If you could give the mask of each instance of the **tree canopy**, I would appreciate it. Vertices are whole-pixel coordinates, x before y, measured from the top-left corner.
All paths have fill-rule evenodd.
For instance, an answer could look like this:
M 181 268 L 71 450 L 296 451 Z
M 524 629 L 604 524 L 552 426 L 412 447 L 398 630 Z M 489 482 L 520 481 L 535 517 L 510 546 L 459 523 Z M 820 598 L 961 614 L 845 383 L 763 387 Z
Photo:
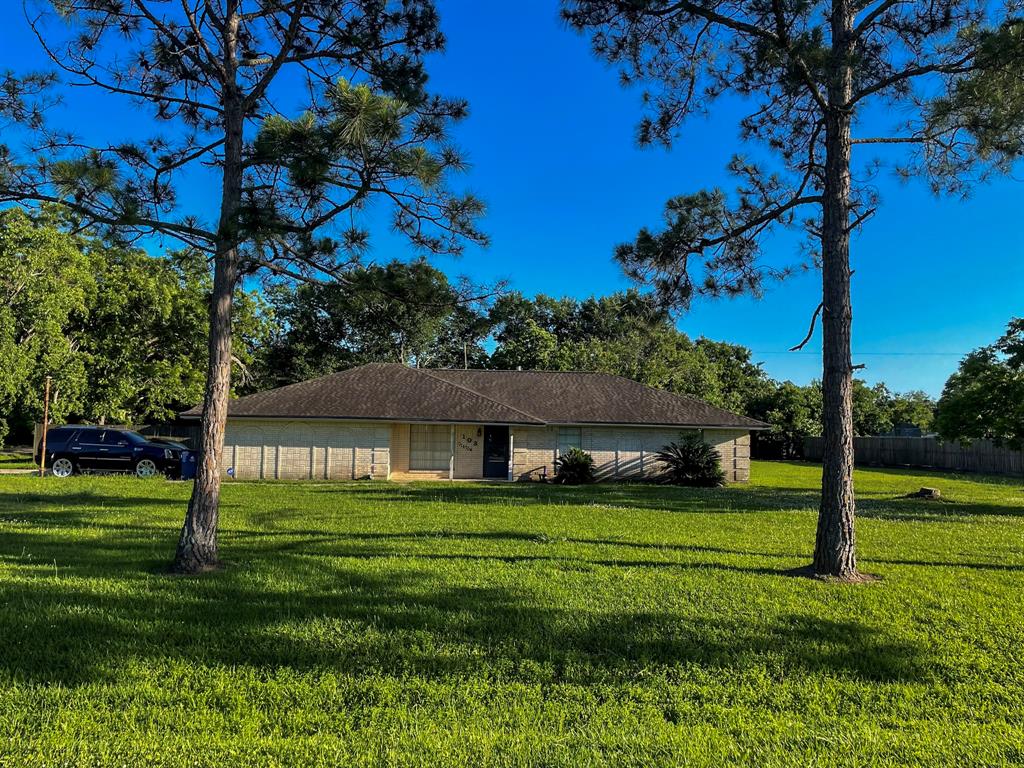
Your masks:
M 387 264 L 353 268 L 343 282 L 303 284 L 285 283 L 274 285 L 268 293 L 279 327 L 260 359 L 264 387 L 290 383 L 374 361 L 404 362 L 425 367 L 463 366 L 464 356 L 476 366 L 487 357 L 481 343 L 488 330 L 487 316 L 480 311 L 489 291 L 461 282 L 451 283 L 445 274 L 420 258 L 409 262 L 393 261 Z
M 452 124 L 466 116 L 465 102 L 428 93 L 425 57 L 445 47 L 432 0 L 210 0 L 198 3 L 169 3 L 158 0 L 42 0 L 28 4 L 30 22 L 49 59 L 65 79 L 58 83 L 129 99 L 151 112 L 160 131 L 90 143 L 69 132 L 38 121 L 29 95 L 46 85 L 27 75 L 0 97 L 0 116 L 19 119 L 32 136 L 26 147 L 0 146 L 0 201 L 59 204 L 111 239 L 126 241 L 149 235 L 172 238 L 210 257 L 212 272 L 208 350 L 201 423 L 200 459 L 173 566 L 180 573 L 196 573 L 218 566 L 217 538 L 224 430 L 231 387 L 233 298 L 240 279 L 260 272 L 300 279 L 337 279 L 356 264 L 370 243 L 369 211 L 390 213 L 390 226 L 415 248 L 428 253 L 458 253 L 467 241 L 486 242 L 476 223 L 484 207 L 473 195 L 453 191 L 448 182 L 466 165 L 447 135 Z M 189 207 L 182 191 L 199 177 L 221 192 L 217 203 Z M 292 104 L 298 95 L 301 106 L 286 112 L 277 105 Z
M 973 351 L 962 360 L 957 371 L 948 379 L 938 403 L 935 423 L 940 436 L 946 439 L 964 442 L 987 438 L 1019 450 L 1024 449 L 1024 318 L 1015 318 L 1008 324 L 1005 334 L 992 344 Z
M 130 424 L 164 420 L 201 399 L 208 327 L 207 305 L 211 288 L 205 257 L 191 250 L 156 258 L 136 249 L 110 243 L 88 232 L 72 233 L 69 221 L 52 208 L 36 218 L 17 208 L 0 212 L 0 422 L 22 442 L 30 436 L 32 424 L 42 418 L 44 378 L 53 376 L 51 415 L 58 423 L 69 419 Z M 270 328 L 270 317 L 262 300 L 255 292 L 237 291 L 235 363 L 241 372 L 250 368 Z
M 627 276 L 650 287 L 666 305 L 686 310 L 695 296 L 759 294 L 766 280 L 788 277 L 796 265 L 768 260 L 764 245 L 768 236 L 781 229 L 802 227 L 810 263 L 822 271 L 822 300 L 811 316 L 822 323 L 823 468 L 819 520 L 809 575 L 857 581 L 853 438 L 854 365 L 852 360 L 851 237 L 874 213 L 879 201 L 871 180 L 877 166 L 872 145 L 904 146 L 903 171 L 931 173 L 934 188 L 965 192 L 978 175 L 1009 168 L 1006 151 L 985 151 L 984 132 L 971 130 L 960 120 L 972 112 L 956 101 L 957 88 L 975 73 L 1013 70 L 1017 44 L 1006 44 L 999 30 L 1020 24 L 1010 16 L 1014 7 L 967 0 L 928 2 L 829 0 L 563 0 L 563 17 L 576 29 L 589 35 L 595 55 L 619 68 L 624 83 L 644 86 L 644 113 L 637 128 L 640 144 L 673 143 L 687 117 L 707 113 L 722 97 L 733 96 L 746 112 L 737 125 L 750 153 L 736 153 L 727 166 L 737 183 L 733 191 L 714 188 L 684 191 L 666 202 L 660 227 L 644 228 L 614 251 Z M 865 112 L 871 104 L 903 116 L 895 125 L 877 125 Z M 934 109 L 936 94 L 953 94 L 952 109 Z

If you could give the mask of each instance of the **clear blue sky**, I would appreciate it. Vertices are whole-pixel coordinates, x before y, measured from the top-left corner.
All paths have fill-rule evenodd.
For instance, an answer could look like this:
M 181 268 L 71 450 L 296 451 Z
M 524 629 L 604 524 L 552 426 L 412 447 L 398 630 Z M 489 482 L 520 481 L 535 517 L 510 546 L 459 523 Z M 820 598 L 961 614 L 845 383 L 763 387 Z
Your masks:
M 485 281 L 507 278 L 521 292 L 583 297 L 628 287 L 610 256 L 615 243 L 630 239 L 642 225 L 658 226 L 666 198 L 703 187 L 732 184 L 723 167 L 738 147 L 736 105 L 724 105 L 708 118 L 689 122 L 673 150 L 636 148 L 633 129 L 640 114 L 639 93 L 619 88 L 616 73 L 591 57 L 587 41 L 570 31 L 558 20 L 556 0 L 526 0 L 520 3 L 483 3 L 476 0 L 438 0 L 448 41 L 448 52 L 429 63 L 434 91 L 469 99 L 471 114 L 455 135 L 473 165 L 463 182 L 486 201 L 489 210 L 483 226 L 492 238 L 492 247 L 438 262 L 447 271 Z M 996 339 L 1011 316 L 1024 314 L 1024 237 L 1021 226 L 1024 178 L 999 180 L 977 189 L 969 201 L 933 198 L 923 183 L 902 184 L 884 173 L 876 182 L 884 205 L 854 242 L 854 361 L 867 364 L 862 377 L 902 390 L 919 388 L 936 395 L 964 352 Z M 817 341 L 804 354 L 784 351 L 802 338 L 821 289 L 818 273 L 809 273 L 773 287 L 763 299 L 700 301 L 678 324 L 686 333 L 748 345 L 771 375 L 804 383 L 820 375 Z M 132 106 L 101 100 L 81 91 L 68 98 L 79 131 L 102 137 L 144 119 Z M 42 58 L 20 13 L 10 13 L 0 35 L 4 67 L 41 65 Z M 797 261 L 793 238 L 783 236 L 768 243 L 767 258 L 777 265 Z M 380 237 L 373 256 L 380 260 L 408 255 L 394 238 Z

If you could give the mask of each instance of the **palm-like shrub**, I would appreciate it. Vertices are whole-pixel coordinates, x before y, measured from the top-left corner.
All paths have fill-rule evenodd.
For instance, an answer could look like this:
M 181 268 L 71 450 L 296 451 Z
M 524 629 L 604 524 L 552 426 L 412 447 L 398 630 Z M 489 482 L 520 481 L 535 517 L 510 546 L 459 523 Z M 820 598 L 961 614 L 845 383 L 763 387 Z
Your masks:
M 720 458 L 716 450 L 699 436 L 693 435 L 685 435 L 677 442 L 671 442 L 655 454 L 658 461 L 662 463 L 664 468 L 657 478 L 661 483 L 685 486 L 706 487 L 717 487 L 725 484 L 725 474 L 720 465 Z
M 555 460 L 555 471 L 554 482 L 566 484 L 584 484 L 594 482 L 594 461 L 591 455 L 578 448 L 572 447 L 566 453 Z

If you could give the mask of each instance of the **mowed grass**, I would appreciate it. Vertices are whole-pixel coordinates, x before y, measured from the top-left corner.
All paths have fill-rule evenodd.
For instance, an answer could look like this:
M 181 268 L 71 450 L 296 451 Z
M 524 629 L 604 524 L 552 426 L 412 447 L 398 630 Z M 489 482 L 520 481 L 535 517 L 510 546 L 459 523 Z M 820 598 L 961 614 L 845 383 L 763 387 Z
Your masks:
M 955 477 L 892 471 L 859 471 L 861 565 L 883 580 L 862 586 L 828 584 L 785 575 L 808 561 L 814 535 L 818 467 L 764 462 L 753 467 L 753 484 L 712 491 L 612 485 L 576 489 L 534 485 L 228 484 L 223 491 L 221 572 L 190 579 L 165 576 L 190 485 L 120 478 L 0 477 L 0 766 L 447 765 L 1000 765 L 1024 762 L 1024 492 L 1021 480 Z M 924 484 L 942 489 L 942 503 L 901 498 Z
M 31 451 L 4 451 L 0 450 L 0 469 L 30 469 L 37 468 Z

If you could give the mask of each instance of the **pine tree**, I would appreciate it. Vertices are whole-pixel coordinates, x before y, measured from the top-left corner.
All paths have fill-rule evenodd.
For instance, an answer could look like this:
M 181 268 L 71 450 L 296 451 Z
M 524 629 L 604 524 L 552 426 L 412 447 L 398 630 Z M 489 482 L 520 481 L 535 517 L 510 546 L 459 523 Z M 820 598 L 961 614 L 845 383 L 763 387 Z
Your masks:
M 1004 18 L 994 5 L 974 0 L 873 0 L 565 0 L 563 14 L 573 28 L 590 34 L 596 55 L 621 67 L 625 83 L 645 83 L 650 112 L 639 125 L 639 142 L 671 144 L 684 118 L 707 111 L 720 96 L 739 96 L 753 107 L 740 123 L 741 138 L 771 160 L 766 165 L 737 155 L 729 167 L 740 182 L 733 196 L 717 188 L 683 195 L 668 201 L 662 231 L 642 230 L 633 242 L 618 247 L 616 256 L 629 276 L 652 287 L 667 304 L 684 309 L 695 295 L 759 293 L 766 278 L 787 277 L 789 267 L 765 265 L 760 258 L 763 239 L 775 228 L 804 224 L 822 277 L 822 343 L 825 443 L 819 520 L 811 574 L 858 581 L 854 523 L 852 382 L 850 237 L 874 212 L 879 202 L 867 181 L 871 157 L 861 163 L 860 152 L 874 144 L 906 145 L 905 173 L 934 170 L 936 186 L 962 190 L 975 170 L 993 170 L 999 163 L 986 164 L 977 139 L 948 109 L 945 125 L 927 119 L 932 108 L 927 95 L 938 88 L 950 92 L 980 64 L 998 69 L 1008 64 L 984 43 Z M 885 135 L 866 134 L 865 110 L 872 104 L 909 117 Z
M 208 255 L 213 271 L 208 365 L 202 414 L 201 461 L 172 568 L 192 574 L 218 565 L 217 529 L 223 442 L 232 364 L 231 322 L 233 289 L 244 276 L 262 272 L 297 279 L 343 277 L 367 246 L 369 235 L 359 218 L 373 202 L 390 205 L 392 227 L 426 252 L 458 252 L 466 240 L 484 241 L 474 222 L 483 209 L 478 200 L 450 192 L 446 180 L 465 165 L 446 138 L 449 126 L 466 115 L 466 103 L 429 95 L 423 56 L 444 49 L 438 16 L 431 0 L 181 0 L 53 0 L 30 10 L 30 21 L 64 82 L 124 97 L 150 111 L 165 130 L 161 134 L 91 146 L 68 132 L 36 123 L 30 148 L 5 147 L 0 168 L 0 200 L 60 204 L 109 236 L 129 240 L 154 235 L 177 240 Z M 220 192 L 209 209 L 187 209 L 182 192 L 201 178 Z M 277 105 L 304 94 L 305 112 L 282 114 Z

